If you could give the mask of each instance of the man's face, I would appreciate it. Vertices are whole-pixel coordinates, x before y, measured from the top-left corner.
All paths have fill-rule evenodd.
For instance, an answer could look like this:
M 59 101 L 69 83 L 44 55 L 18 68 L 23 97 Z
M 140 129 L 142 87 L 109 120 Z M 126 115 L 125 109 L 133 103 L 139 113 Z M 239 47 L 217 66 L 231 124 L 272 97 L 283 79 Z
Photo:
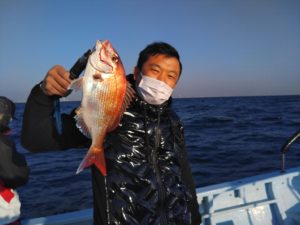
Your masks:
M 137 82 L 137 84 L 139 83 L 141 78 L 140 73 L 141 72 L 142 74 L 161 81 L 165 83 L 174 89 L 176 86 L 180 73 L 180 65 L 178 60 L 174 57 L 170 57 L 162 54 L 157 54 L 159 55 L 150 56 L 148 60 L 143 64 L 142 71 L 141 71 L 137 68 L 135 68 L 134 73 L 134 77 Z

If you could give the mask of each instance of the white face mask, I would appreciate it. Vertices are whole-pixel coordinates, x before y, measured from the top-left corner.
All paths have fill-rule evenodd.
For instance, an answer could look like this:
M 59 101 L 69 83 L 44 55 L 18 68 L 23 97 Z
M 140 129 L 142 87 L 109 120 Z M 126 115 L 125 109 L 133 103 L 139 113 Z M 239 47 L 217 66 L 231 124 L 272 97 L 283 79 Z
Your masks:
M 167 101 L 170 97 L 173 91 L 173 89 L 165 83 L 161 81 L 142 74 L 140 74 L 142 77 L 137 87 L 137 90 L 140 95 L 147 103 L 155 105 L 159 105 Z

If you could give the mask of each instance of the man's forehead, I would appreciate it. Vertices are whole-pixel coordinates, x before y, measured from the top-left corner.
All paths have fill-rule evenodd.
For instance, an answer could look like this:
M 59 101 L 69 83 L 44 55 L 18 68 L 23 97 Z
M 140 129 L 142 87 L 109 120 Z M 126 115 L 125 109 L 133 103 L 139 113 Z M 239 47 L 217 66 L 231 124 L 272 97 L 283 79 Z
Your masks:
M 176 57 L 171 57 L 166 55 L 160 54 L 156 55 L 154 55 L 149 57 L 145 64 L 148 64 L 148 66 L 155 67 L 155 66 L 162 67 L 166 67 L 168 68 L 179 72 L 180 68 L 179 61 Z
M 157 60 L 162 59 L 166 59 L 164 58 L 168 59 L 166 58 L 170 59 L 174 59 L 178 61 L 178 59 L 176 57 L 164 54 L 153 54 L 155 55 L 150 55 L 147 61 L 150 60 L 159 59 Z

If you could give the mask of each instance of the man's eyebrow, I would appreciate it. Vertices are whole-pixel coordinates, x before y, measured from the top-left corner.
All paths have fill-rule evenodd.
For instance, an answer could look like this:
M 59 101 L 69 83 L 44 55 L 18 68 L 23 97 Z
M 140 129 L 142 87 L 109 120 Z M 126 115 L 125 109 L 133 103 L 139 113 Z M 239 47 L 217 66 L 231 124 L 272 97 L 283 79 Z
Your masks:
M 150 64 L 150 67 L 155 67 L 162 68 L 157 64 L 154 63 Z

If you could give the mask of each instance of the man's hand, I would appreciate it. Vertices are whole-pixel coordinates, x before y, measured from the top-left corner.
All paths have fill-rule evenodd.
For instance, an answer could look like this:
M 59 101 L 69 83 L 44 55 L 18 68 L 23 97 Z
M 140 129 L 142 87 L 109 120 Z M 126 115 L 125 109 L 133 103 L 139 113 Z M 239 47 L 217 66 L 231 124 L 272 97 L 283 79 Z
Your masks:
M 65 96 L 69 93 L 67 88 L 71 82 L 70 77 L 69 79 L 70 73 L 64 69 L 65 68 L 59 65 L 55 65 L 57 66 L 52 67 L 47 73 L 41 85 L 41 88 L 46 95 L 51 96 L 55 96 L 53 95 L 60 96 Z

